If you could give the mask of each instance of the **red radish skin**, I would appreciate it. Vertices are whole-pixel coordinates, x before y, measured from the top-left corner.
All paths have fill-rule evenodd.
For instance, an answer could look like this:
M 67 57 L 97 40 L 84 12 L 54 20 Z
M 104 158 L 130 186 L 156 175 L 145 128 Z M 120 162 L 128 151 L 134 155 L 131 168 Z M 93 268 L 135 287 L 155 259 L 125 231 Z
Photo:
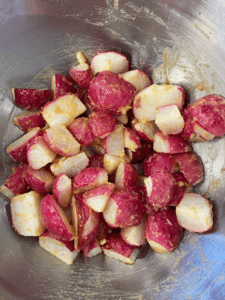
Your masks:
M 120 75 L 123 79 L 127 81 L 135 87 L 137 93 L 144 89 L 152 84 L 151 80 L 150 79 L 147 74 L 142 71 L 138 70 L 133 70 L 126 72 Z
M 48 102 L 52 99 L 53 95 L 53 93 L 51 89 L 45 89 L 47 90 L 39 89 L 19 89 L 15 88 L 11 90 L 13 91 L 12 92 L 15 105 L 19 106 L 21 108 L 29 110 L 36 110 L 40 109 Z
M 69 223 L 62 208 L 60 207 L 52 196 L 48 194 L 42 200 L 40 209 L 41 215 L 41 221 L 45 228 L 49 230 L 50 234 L 55 238 L 65 241 L 70 241 L 74 239 L 73 229 L 71 225 Z
M 149 196 L 148 198 L 147 190 L 145 185 L 142 185 L 138 187 L 137 188 L 142 198 L 142 202 L 144 203 L 145 207 L 145 212 L 148 214 L 154 214 L 158 209 L 159 208 L 155 207 L 151 201 L 149 201 Z
M 111 196 L 103 213 L 103 216 L 107 224 L 111 227 L 121 227 L 119 228 L 127 227 L 136 226 L 140 224 L 143 217 L 145 211 L 141 196 L 137 189 L 133 187 L 125 187 L 115 191 Z
M 84 203 L 95 211 L 98 212 L 103 212 L 106 206 L 108 200 L 111 195 L 114 191 L 116 187 L 116 185 L 112 183 L 105 183 L 84 193 L 83 201 Z
M 142 141 L 141 146 L 141 147 L 135 151 L 132 151 L 128 149 L 128 154 L 130 159 L 132 163 L 138 163 L 142 161 L 147 155 L 149 155 L 152 150 L 153 146 L 152 143 L 143 143 Z
M 70 75 L 73 79 L 76 84 L 77 85 L 81 88 L 84 89 L 88 89 L 92 80 L 92 76 L 89 67 L 89 65 L 85 63 L 83 63 L 76 66 L 72 66 L 70 70 Z
M 191 186 L 186 179 L 182 173 L 178 172 L 179 173 L 174 173 L 173 176 L 175 180 L 174 191 L 173 196 L 170 202 L 169 203 L 170 206 L 177 206 L 180 202 L 184 196 L 184 195 L 190 191 Z
M 100 214 L 94 211 L 90 208 L 83 202 L 83 198 L 82 194 L 79 194 L 74 197 L 73 196 L 71 206 L 72 204 L 72 217 L 75 235 L 75 248 L 78 250 L 82 249 L 83 246 L 89 242 L 90 242 L 95 239 L 99 231 L 100 227 Z
M 108 70 L 114 73 L 119 74 L 123 73 L 128 71 L 129 67 L 129 62 L 125 56 L 120 53 L 116 52 L 109 51 L 107 52 L 100 52 L 95 55 L 92 59 L 91 64 L 91 71 L 94 77 L 97 73 L 107 70 Z
M 68 129 L 70 132 L 74 137 L 81 145 L 88 146 L 95 140 L 95 137 L 91 130 L 89 119 L 88 117 L 79 117 L 81 118 L 77 118 L 69 125 Z
M 95 137 L 105 138 L 107 136 L 114 131 L 115 127 L 115 120 L 111 115 L 106 112 L 100 111 L 96 111 L 98 112 L 93 112 L 89 117 L 89 122 L 91 130 Z
M 47 164 L 52 162 L 55 158 L 56 157 L 56 153 L 50 149 L 42 136 L 38 136 L 40 137 L 36 137 L 30 144 L 27 149 L 27 159 L 30 166 L 34 169 L 39 169 L 46 166 Z
M 188 141 L 183 138 L 180 134 L 174 135 L 164 135 L 161 131 L 157 131 L 154 137 L 153 148 L 156 152 L 165 153 L 175 154 L 180 153 L 188 152 L 192 150 L 191 146 L 188 142 Z
M 127 148 L 131 150 L 131 151 L 135 151 L 141 147 L 141 144 L 139 136 L 135 133 L 132 129 L 124 127 L 125 139 L 125 148 Z
M 192 152 L 187 152 L 189 153 L 177 154 L 175 157 L 176 160 L 180 168 L 181 173 L 182 172 L 184 176 L 191 185 L 195 185 L 202 181 L 204 177 L 204 172 L 203 165 L 199 157 L 196 153 Z
M 66 207 L 70 204 L 72 196 L 72 182 L 70 178 L 69 178 L 64 174 L 60 174 L 55 180 L 53 186 L 53 195 L 58 204 L 62 207 Z
M 16 140 L 7 147 L 7 152 L 11 157 L 14 161 L 21 162 L 27 162 L 27 149 L 29 145 L 36 137 L 41 136 L 43 135 L 42 130 L 38 127 L 32 129 L 31 130 L 18 139 Z
M 146 232 L 145 234 L 148 242 L 153 250 L 160 253 L 167 253 L 173 251 L 179 244 L 182 237 L 183 231 L 182 227 L 178 223 L 175 211 L 171 207 L 166 209 L 162 209 L 152 215 L 148 215 L 146 225 Z
M 133 246 L 126 243 L 122 238 L 120 234 L 116 233 L 110 236 L 107 240 L 107 241 L 103 246 L 103 250 L 104 254 L 112 258 L 115 258 L 120 260 L 128 264 L 132 264 L 134 263 L 139 252 L 139 248 L 137 246 Z
M 41 222 L 40 215 L 40 207 L 43 196 L 35 191 L 30 192 L 26 193 L 15 196 L 11 199 L 10 204 L 12 218 L 13 226 L 17 232 L 21 235 L 26 236 L 39 236 L 43 233 L 45 229 Z
M 184 195 L 184 196 L 177 207 L 176 208 L 176 214 L 179 224 L 186 229 L 192 232 L 205 232 L 211 229 L 213 225 L 213 216 L 212 205 L 209 200 L 198 194 L 192 193 L 188 193 Z
M 151 121 L 143 123 L 139 122 L 136 120 L 135 119 L 132 123 L 132 127 L 138 135 L 142 141 L 148 142 L 150 143 L 154 141 L 154 136 L 156 129 L 155 123 Z
M 204 129 L 210 133 L 216 136 L 223 136 L 225 132 L 225 99 L 222 97 L 218 95 L 212 94 L 199 99 L 195 101 L 195 103 L 191 105 L 190 112 L 192 117 L 194 121 L 198 124 Z
M 29 188 L 25 178 L 26 173 L 25 168 L 26 170 L 26 165 L 22 163 L 19 167 L 17 167 L 14 171 L 6 180 L 4 184 L 0 188 L 0 192 L 10 199 L 14 196 L 28 192 Z
M 146 176 L 147 177 L 155 173 L 161 172 L 168 173 L 175 173 L 179 169 L 175 161 L 174 157 L 170 154 L 164 153 L 152 152 L 145 158 L 142 164 L 142 169 L 145 177 Z
M 102 214 L 101 215 L 99 231 L 96 237 L 98 240 L 100 244 L 100 245 L 104 245 L 106 242 L 108 237 L 112 232 L 112 230 L 104 220 Z
M 152 203 L 155 207 L 160 208 L 161 208 L 167 205 L 171 200 L 173 196 L 174 190 L 175 180 L 171 174 L 167 173 L 155 173 L 148 177 L 144 180 L 146 186 L 147 192 L 149 198 L 148 201 Z
M 43 128 L 46 124 L 45 120 L 44 120 L 40 111 L 35 112 L 31 111 L 27 111 L 25 112 L 20 114 L 14 117 L 13 120 L 14 125 L 18 126 L 22 131 L 27 132 L 31 129 L 36 127 Z
M 52 190 L 53 185 L 55 177 L 54 179 L 54 177 L 51 173 L 45 170 L 44 168 L 36 170 L 33 169 L 28 165 L 26 169 L 26 180 L 31 189 L 39 193 L 45 194 L 51 192 Z
M 43 107 L 42 111 L 42 115 L 45 120 L 50 127 L 54 125 L 62 124 L 66 126 L 70 125 L 74 119 L 80 115 L 85 112 L 86 108 L 85 106 L 79 99 L 75 94 L 67 94 L 52 101 L 48 103 Z
M 57 176 L 63 173 L 70 178 L 74 177 L 76 175 L 82 170 L 86 168 L 88 166 L 89 160 L 87 156 L 84 152 L 82 152 L 74 156 L 65 158 L 65 157 L 61 160 L 56 163 L 52 164 L 50 167 L 52 173 L 56 176 Z
M 123 157 L 125 156 L 125 151 L 124 149 L 125 145 L 125 141 L 124 126 L 122 125 L 117 125 L 114 131 L 108 136 L 104 138 L 103 143 L 104 148 L 106 153 L 112 155 Z
M 39 245 L 46 250 L 64 262 L 69 265 L 73 264 L 73 263 L 79 252 L 75 250 L 74 246 L 74 242 L 72 241 L 66 242 L 68 241 L 63 241 L 53 238 L 50 234 L 48 230 L 46 230 L 39 238 Z
M 135 246 L 140 246 L 144 245 L 147 241 L 145 236 L 146 226 L 146 218 L 143 218 L 143 219 L 140 225 L 131 227 L 125 227 L 121 229 L 121 236 L 124 241 L 128 244 Z
M 145 122 L 155 120 L 155 113 L 156 109 L 162 106 L 173 104 L 176 104 L 180 111 L 183 107 L 185 97 L 184 90 L 180 87 L 176 85 L 165 85 L 167 84 L 159 85 L 153 84 L 138 93 L 135 97 L 133 103 L 133 113 L 136 119 L 144 124 Z
M 193 129 L 196 135 L 201 138 L 207 141 L 209 141 L 215 138 L 215 135 L 214 135 L 210 133 L 204 129 L 199 125 L 193 121 L 194 125 L 193 123 Z
M 191 108 L 191 105 L 189 105 L 183 110 L 182 114 L 184 121 L 184 127 L 181 133 L 182 137 L 189 141 L 190 142 L 204 142 L 204 139 L 197 135 L 195 131 L 194 130 L 194 122 L 190 112 Z
M 129 187 L 136 187 L 138 179 L 138 173 L 134 166 L 129 163 L 123 162 L 121 162 L 118 167 L 116 172 L 115 183 L 116 184 L 118 188 Z
M 89 159 L 89 163 L 88 167 L 97 167 L 104 168 L 104 156 L 100 154 L 98 154 L 91 156 Z
M 60 155 L 65 156 L 73 156 L 79 153 L 80 151 L 80 145 L 67 128 L 63 125 L 59 124 L 60 125 L 54 125 L 47 129 L 44 134 L 43 136 L 46 143 L 50 148 L 51 150 Z
M 85 191 L 87 191 L 91 189 L 107 182 L 108 180 L 108 175 L 105 169 L 101 168 L 96 168 L 90 167 L 84 169 L 78 173 L 74 178 L 73 176 L 72 182 L 73 192 L 76 193 L 81 193 Z
M 69 93 L 73 93 L 74 87 L 74 82 L 72 78 L 60 74 L 56 74 L 52 77 L 51 86 L 51 87 L 54 93 L 54 99 L 58 99 L 57 98 Z
M 115 74 L 109 71 L 104 71 L 99 73 L 97 77 L 93 79 L 88 91 L 88 95 L 92 108 L 96 110 L 106 111 L 106 112 L 117 115 L 124 114 L 129 109 L 133 99 L 135 92 L 135 88 L 129 83 Z
M 92 257 L 97 255 L 101 253 L 102 251 L 102 249 L 98 241 L 96 240 L 98 239 L 95 239 L 89 243 L 85 244 L 83 248 L 82 249 L 83 252 L 86 257 Z

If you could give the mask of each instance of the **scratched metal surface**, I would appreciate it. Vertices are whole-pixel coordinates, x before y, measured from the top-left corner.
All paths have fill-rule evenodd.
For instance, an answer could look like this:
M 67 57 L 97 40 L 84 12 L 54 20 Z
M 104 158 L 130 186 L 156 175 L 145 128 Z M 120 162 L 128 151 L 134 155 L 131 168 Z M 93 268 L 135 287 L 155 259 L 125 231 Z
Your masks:
M 0 182 L 1 185 L 10 173 L 10 169 L 14 164 L 5 153 L 6 146 L 23 133 L 12 125 L 12 119 L 20 110 L 13 106 L 10 91 L 11 87 L 49 87 L 51 75 L 57 72 L 67 74 L 71 64 L 76 63 L 75 52 L 81 49 L 90 57 L 99 50 L 113 50 L 120 51 L 128 56 L 133 67 L 140 68 L 152 76 L 155 83 L 163 83 L 167 77 L 169 82 L 179 84 L 187 90 L 187 98 L 192 102 L 197 98 L 212 93 L 217 93 L 225 96 L 225 81 L 224 77 L 225 57 L 225 20 L 225 5 L 223 0 L 181 0 L 150 1 L 136 0 L 114 0 L 78 1 L 66 0 L 60 1 L 0 0 L 0 137 L 1 143 L 0 166 L 1 171 Z M 194 148 L 202 158 L 205 168 L 205 179 L 194 190 L 211 198 L 214 206 L 215 225 L 209 233 L 199 235 L 186 232 L 179 247 L 169 255 L 157 254 L 150 250 L 148 246 L 144 246 L 134 266 L 127 266 L 120 262 L 101 255 L 87 260 L 81 254 L 72 266 L 66 266 L 38 246 L 38 239 L 19 237 L 12 227 L 9 206 L 6 198 L 0 195 L 0 299 L 27 299 L 31 300 L 46 299 L 103 299 L 108 300 L 129 299 L 174 300 L 189 299 L 200 300 L 211 299 L 220 300 L 225 299 L 225 279 L 224 275 L 225 255 L 225 207 L 224 203 L 225 187 L 225 179 L 223 169 L 225 165 L 225 137 L 202 144 L 196 144 Z M 163 54 L 167 56 L 167 60 L 163 61 Z

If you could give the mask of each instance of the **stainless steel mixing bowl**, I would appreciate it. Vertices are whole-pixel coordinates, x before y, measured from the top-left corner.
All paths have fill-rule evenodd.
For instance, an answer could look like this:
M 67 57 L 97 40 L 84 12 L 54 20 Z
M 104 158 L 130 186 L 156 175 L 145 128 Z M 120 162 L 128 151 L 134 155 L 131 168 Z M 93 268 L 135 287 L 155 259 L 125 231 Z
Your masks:
M 14 87 L 50 87 L 50 78 L 55 73 L 67 74 L 71 65 L 76 63 L 75 52 L 82 49 L 89 58 L 99 50 L 114 50 L 124 53 L 130 59 L 132 67 L 140 68 L 152 76 L 155 83 L 163 83 L 167 77 L 170 83 L 179 84 L 185 88 L 188 100 L 192 102 L 199 97 L 212 93 L 225 95 L 224 69 L 225 65 L 225 43 L 224 39 L 225 25 L 225 0 L 144 0 L 84 0 L 80 1 L 64 0 L 52 1 L 34 0 L 0 0 L 0 125 L 1 155 L 0 159 L 1 175 L 1 185 L 10 173 L 11 168 L 14 164 L 5 151 L 7 145 L 23 133 L 12 125 L 12 119 L 20 110 L 12 104 L 10 89 Z M 225 187 L 225 137 L 193 146 L 195 150 L 201 157 L 205 168 L 205 180 L 195 188 L 196 192 L 203 194 L 212 199 L 214 210 L 215 224 L 212 230 L 205 234 L 197 234 L 186 232 L 180 245 L 175 251 L 167 255 L 154 253 L 147 245 L 143 247 L 134 265 L 128 266 L 118 261 L 100 255 L 91 259 L 87 259 L 80 255 L 72 266 L 67 266 L 39 247 L 37 238 L 27 238 L 19 236 L 12 227 L 9 204 L 6 198 L 0 195 L 0 299 L 96 299 L 124 299 L 178 300 L 185 299 L 203 300 L 208 299 L 225 300 L 225 281 L 224 274 L 225 252 L 225 207 L 224 203 Z

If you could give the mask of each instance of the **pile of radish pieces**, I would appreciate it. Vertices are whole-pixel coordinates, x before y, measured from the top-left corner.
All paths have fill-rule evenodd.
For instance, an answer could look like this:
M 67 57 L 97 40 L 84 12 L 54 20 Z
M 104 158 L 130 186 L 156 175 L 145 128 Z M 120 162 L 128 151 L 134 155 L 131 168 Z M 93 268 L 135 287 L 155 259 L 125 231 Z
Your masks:
M 202 181 L 204 176 L 203 165 L 197 154 L 193 152 L 191 143 L 208 141 L 225 134 L 225 98 L 214 94 L 199 99 L 193 104 L 185 104 L 185 92 L 181 86 L 167 84 L 159 85 L 153 84 L 147 74 L 139 70 L 129 70 L 129 62 L 124 55 L 114 52 L 102 52 L 95 54 L 89 65 L 84 54 L 80 50 L 77 54 L 78 65 L 70 67 L 70 77 L 57 74 L 53 76 L 50 89 L 24 89 L 16 88 L 12 90 L 14 104 L 26 111 L 14 117 L 13 123 L 26 133 L 7 147 L 7 152 L 13 160 L 20 163 L 2 186 L 0 191 L 9 198 L 13 225 L 18 234 L 25 236 L 39 236 L 39 245 L 69 265 L 72 264 L 80 250 L 87 258 L 101 253 L 129 264 L 134 263 L 142 245 L 148 242 L 155 252 L 170 252 L 177 247 L 181 240 L 184 229 L 194 232 L 205 232 L 213 227 L 213 218 L 212 205 L 208 199 L 191 191 L 191 187 Z

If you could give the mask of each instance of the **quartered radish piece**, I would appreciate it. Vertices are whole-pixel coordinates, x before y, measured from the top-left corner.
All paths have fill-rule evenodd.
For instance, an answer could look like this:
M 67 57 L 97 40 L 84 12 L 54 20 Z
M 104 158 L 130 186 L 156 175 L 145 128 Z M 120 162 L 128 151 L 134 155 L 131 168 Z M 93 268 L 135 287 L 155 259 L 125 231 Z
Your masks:
M 68 129 L 73 136 L 81 145 L 88 146 L 95 140 L 95 137 L 91 130 L 89 119 L 88 117 L 79 117 L 81 118 L 76 118 L 68 127 Z
M 114 131 L 115 127 L 115 122 L 114 117 L 107 113 L 108 112 L 96 111 L 98 112 L 93 112 L 89 117 L 89 122 L 92 133 L 97 137 L 104 138 Z
M 52 77 L 51 86 L 51 87 L 54 93 L 54 99 L 58 99 L 57 98 L 69 93 L 73 93 L 74 87 L 74 82 L 72 78 L 60 74 L 56 74 Z
M 124 126 L 122 125 L 117 125 L 114 131 L 104 139 L 104 148 L 107 154 L 123 157 L 125 156 L 125 151 L 124 149 L 125 145 L 125 141 Z
M 72 196 L 72 183 L 70 178 L 69 178 L 64 174 L 60 174 L 55 180 L 53 186 L 53 195 L 55 199 L 61 207 L 66 207 L 70 204 Z
M 121 162 L 118 166 L 117 171 L 116 169 L 115 183 L 119 188 L 128 187 L 136 187 L 138 179 L 138 173 L 134 166 L 129 163 L 123 162 Z
M 92 76 L 90 71 L 89 66 L 87 63 L 83 63 L 76 66 L 72 66 L 70 70 L 70 75 L 73 79 L 76 84 L 81 88 L 84 89 L 88 89 L 92 80 Z
M 142 71 L 138 70 L 132 70 L 127 72 L 126 72 L 120 75 L 122 78 L 132 84 L 135 88 L 137 93 L 151 85 L 152 83 L 150 79 L 147 74 Z
M 20 129 L 21 130 L 25 132 L 29 131 L 31 129 L 36 127 L 43 128 L 46 124 L 45 120 L 44 120 L 40 111 L 27 111 L 13 117 L 13 121 L 14 125 L 18 126 Z

